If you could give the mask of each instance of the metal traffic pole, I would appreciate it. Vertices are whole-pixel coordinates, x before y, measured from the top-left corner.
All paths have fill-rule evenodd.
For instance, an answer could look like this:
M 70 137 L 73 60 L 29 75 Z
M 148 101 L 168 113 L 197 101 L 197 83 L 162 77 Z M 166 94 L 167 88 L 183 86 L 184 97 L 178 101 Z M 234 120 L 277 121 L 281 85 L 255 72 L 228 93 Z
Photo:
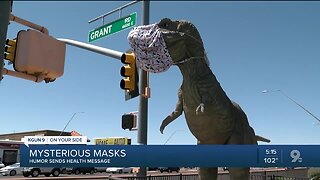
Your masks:
M 123 53 L 118 51 L 101 47 L 86 43 L 85 43 L 78 41 L 70 39 L 60 38 L 58 38 L 58 40 L 63 42 L 69 45 L 80 48 L 84 49 L 107 56 L 120 60 Z
M 0 82 L 2 79 L 2 72 L 4 65 L 4 59 L 3 61 L 4 55 L 5 45 L 7 33 L 7 29 L 9 24 L 9 17 L 11 10 L 12 1 L 0 1 Z
M 145 71 L 141 69 L 140 72 L 140 79 L 141 79 L 139 83 L 140 91 L 141 91 L 140 96 L 138 120 L 138 122 L 137 143 L 140 145 L 147 145 L 147 133 L 148 127 L 147 129 L 148 123 L 148 97 L 144 95 L 146 94 L 146 89 L 148 85 L 148 73 Z M 142 1 L 142 25 L 149 25 L 149 21 L 150 1 L 146 0 L 147 1 Z M 137 175 L 139 177 L 146 177 L 147 171 L 146 167 L 140 167 L 140 169 Z

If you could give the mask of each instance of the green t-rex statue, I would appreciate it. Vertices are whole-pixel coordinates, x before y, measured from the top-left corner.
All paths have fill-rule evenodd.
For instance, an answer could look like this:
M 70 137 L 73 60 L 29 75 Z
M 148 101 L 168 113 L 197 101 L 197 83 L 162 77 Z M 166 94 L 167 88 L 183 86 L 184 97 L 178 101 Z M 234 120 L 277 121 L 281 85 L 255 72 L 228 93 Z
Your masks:
M 254 130 L 250 126 L 246 115 L 237 103 L 231 101 L 221 87 L 215 76 L 209 67 L 201 37 L 195 26 L 191 23 L 187 21 L 173 21 L 165 17 L 159 23 L 134 29 L 128 36 L 129 42 L 136 55 L 138 65 L 145 70 L 153 72 L 161 72 L 166 70 L 172 65 L 178 65 L 183 77 L 183 82 L 179 90 L 176 108 L 172 113 L 163 120 L 160 128 L 161 134 L 169 123 L 173 121 L 184 112 L 187 124 L 191 132 L 196 138 L 199 144 L 257 144 L 257 140 L 269 142 L 269 140 L 259 136 L 256 136 Z M 229 168 L 230 176 L 232 180 L 250 180 L 249 167 L 245 168 Z M 213 180 L 217 179 L 217 167 L 207 168 L 203 168 L 199 167 L 199 175 L 201 180 Z

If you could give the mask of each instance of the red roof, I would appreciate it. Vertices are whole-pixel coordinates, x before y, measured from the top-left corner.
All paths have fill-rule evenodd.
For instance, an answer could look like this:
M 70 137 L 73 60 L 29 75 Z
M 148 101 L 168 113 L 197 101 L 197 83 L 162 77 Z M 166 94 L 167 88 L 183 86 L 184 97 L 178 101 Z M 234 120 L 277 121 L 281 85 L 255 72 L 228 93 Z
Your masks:
M 76 131 L 72 131 L 70 132 L 71 136 L 83 136 L 81 134 Z M 89 138 L 88 140 L 87 138 L 87 142 L 90 142 Z
M 81 134 L 76 131 L 71 131 L 70 135 L 71 133 L 71 136 L 83 136 Z

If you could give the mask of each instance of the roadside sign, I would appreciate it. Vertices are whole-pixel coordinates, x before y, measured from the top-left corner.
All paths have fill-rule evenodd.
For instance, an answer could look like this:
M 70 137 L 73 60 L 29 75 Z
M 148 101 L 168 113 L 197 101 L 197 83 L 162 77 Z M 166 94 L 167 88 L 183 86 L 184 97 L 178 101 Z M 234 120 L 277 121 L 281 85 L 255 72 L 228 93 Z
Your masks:
M 116 137 L 114 138 L 94 138 L 94 144 L 97 145 L 131 145 L 131 138 L 123 137 Z
M 136 25 L 136 20 L 137 14 L 136 12 L 127 16 L 112 22 L 95 29 L 90 31 L 88 34 L 88 41 L 91 42 L 99 39 L 105 37 L 123 30 L 127 29 Z

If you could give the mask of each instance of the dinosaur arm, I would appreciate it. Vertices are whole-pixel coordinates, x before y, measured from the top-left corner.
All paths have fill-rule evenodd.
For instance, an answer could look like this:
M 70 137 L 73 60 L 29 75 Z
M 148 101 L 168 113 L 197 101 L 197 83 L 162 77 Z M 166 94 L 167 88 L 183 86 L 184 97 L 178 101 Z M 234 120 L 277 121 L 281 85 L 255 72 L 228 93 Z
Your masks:
M 182 95 L 182 91 L 183 90 L 179 89 L 178 98 L 178 102 L 177 102 L 175 110 L 163 120 L 161 125 L 160 127 L 160 131 L 163 135 L 163 131 L 168 124 L 169 124 L 181 115 L 183 111 L 183 104 Z
M 203 113 L 205 108 L 205 104 L 206 106 L 209 102 L 208 97 L 209 96 L 203 95 L 201 97 L 201 102 L 197 108 L 196 109 L 196 114 L 200 113 L 199 112 Z
M 206 105 L 210 104 L 210 100 L 209 93 L 207 89 L 204 89 L 200 87 L 198 87 L 198 89 L 200 97 L 200 103 L 198 107 L 196 109 L 196 114 L 199 114 L 199 112 L 203 113 L 205 109 L 205 105 Z

